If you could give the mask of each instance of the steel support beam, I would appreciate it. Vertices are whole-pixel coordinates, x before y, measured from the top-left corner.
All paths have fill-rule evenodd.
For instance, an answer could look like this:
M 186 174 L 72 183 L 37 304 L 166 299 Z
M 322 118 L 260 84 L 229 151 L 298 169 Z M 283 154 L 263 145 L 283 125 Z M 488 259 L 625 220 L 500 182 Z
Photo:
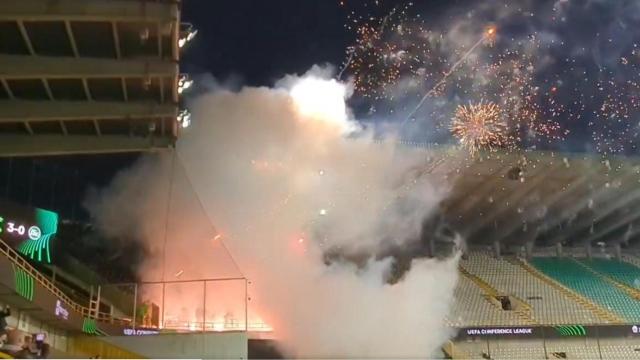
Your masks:
M 549 217 L 547 213 L 543 219 L 537 219 L 528 212 L 524 214 L 519 214 L 516 208 L 516 212 L 506 213 L 502 215 L 502 223 L 506 224 L 493 233 L 493 236 L 500 241 L 510 238 L 515 233 L 522 229 L 525 223 L 533 222 L 528 230 L 533 231 L 537 233 L 538 229 L 534 225 L 549 221 Z M 581 188 L 581 187 L 588 179 L 588 177 L 570 179 L 565 186 L 567 190 L 554 192 L 548 192 L 540 201 L 541 204 L 545 204 L 549 208 L 567 197 L 574 191 Z M 551 221 L 559 220 L 554 218 Z
M 510 188 L 506 192 L 506 196 L 494 199 L 490 211 L 482 216 L 476 214 L 475 218 L 465 229 L 470 239 L 483 227 L 501 218 L 511 210 L 517 208 L 520 203 L 524 199 L 537 189 L 537 186 L 544 181 L 549 181 L 549 173 L 559 167 L 557 164 L 548 169 L 541 167 L 524 182 L 509 180 L 505 180 L 504 186 Z M 468 216 L 472 219 L 475 216 Z
M 630 224 L 640 220 L 640 213 L 637 211 L 631 211 L 625 216 L 621 216 L 613 218 L 609 218 L 606 222 L 601 225 L 602 229 L 598 231 L 596 231 L 583 241 L 590 243 L 599 239 L 607 235 L 612 232 L 629 225 Z
M 22 20 L 18 20 L 20 21 L 17 21 L 18 28 L 22 37 L 26 47 L 30 55 L 36 55 L 35 51 L 27 31 Z
M 631 188 L 625 191 L 615 189 L 610 186 L 609 188 L 600 186 L 596 191 L 595 195 L 585 197 L 588 206 L 589 199 L 594 201 L 593 212 L 577 218 L 576 221 L 566 228 L 555 232 L 551 242 L 561 241 L 569 238 L 583 230 L 604 219 L 617 210 L 626 206 L 631 202 L 637 199 L 640 195 L 637 191 L 633 191 L 636 174 L 628 173 L 617 179 L 626 184 L 631 184 Z M 610 178 L 605 178 L 605 184 L 614 180 Z
M 7 79 L 36 79 L 45 78 L 49 79 L 70 78 L 95 78 L 160 77 L 172 77 L 178 75 L 178 65 L 172 62 L 155 59 L 129 59 L 125 60 L 90 58 L 57 57 L 41 56 L 35 57 L 31 56 L 0 54 L 0 78 Z
M 0 21 L 111 21 L 134 22 L 170 22 L 179 20 L 179 11 L 178 4 L 174 2 L 115 0 L 106 1 L 102 0 L 57 0 L 53 1 L 33 0 L 22 0 L 18 1 L 0 1 Z
M 127 118 L 131 119 L 169 117 L 177 117 L 177 107 L 172 104 L 160 104 L 153 102 L 98 102 L 64 101 L 34 101 L 12 100 L 0 100 L 0 123 L 34 121 L 60 120 L 115 119 L 122 119 Z
M 615 256 L 618 261 L 623 261 L 622 256 L 622 252 L 620 243 L 616 243 L 614 246 L 614 250 Z
M 466 222 L 469 221 L 468 213 L 478 206 L 476 205 L 488 200 L 486 199 L 490 196 L 493 196 L 496 186 L 501 182 L 497 179 L 503 179 L 499 176 L 509 168 L 506 166 L 502 165 L 489 175 L 486 181 L 479 185 L 475 188 L 473 194 L 464 194 L 453 200 L 449 203 L 445 204 L 445 208 L 450 221 L 456 230 L 462 232 L 465 237 L 468 235 L 466 226 Z M 456 187 L 466 188 L 466 184 L 463 183 L 453 186 Z
M 152 151 L 172 147 L 174 143 L 174 139 L 170 137 L 147 138 L 124 135 L 115 136 L 111 135 L 104 135 L 100 137 L 93 136 L 57 135 L 0 135 L 0 157 L 35 156 L 111 153 L 133 152 Z
M 556 250 L 556 256 L 558 257 L 562 257 L 563 255 L 563 247 L 561 243 L 557 243 L 555 244 Z

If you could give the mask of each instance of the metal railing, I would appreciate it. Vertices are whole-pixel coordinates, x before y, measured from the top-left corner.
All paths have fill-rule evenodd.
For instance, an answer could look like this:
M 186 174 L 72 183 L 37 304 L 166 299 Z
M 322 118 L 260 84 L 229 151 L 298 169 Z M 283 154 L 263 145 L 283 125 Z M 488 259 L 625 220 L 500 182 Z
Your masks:
M 127 324 L 131 321 L 127 319 L 117 319 L 112 317 L 110 313 L 98 312 L 96 316 L 92 316 L 91 310 L 87 307 L 79 304 L 74 301 L 62 291 L 50 280 L 37 270 L 16 251 L 10 246 L 0 239 L 0 253 L 4 254 L 13 264 L 22 270 L 73 310 L 79 313 L 83 316 L 95 318 L 99 321 L 115 323 L 114 322 Z
M 98 287 L 102 290 L 112 288 L 126 289 L 132 295 L 130 299 L 132 311 L 124 315 L 132 318 L 130 325 L 132 329 L 142 328 L 164 330 L 207 332 L 230 331 L 272 331 L 271 327 L 258 318 L 250 320 L 248 309 L 248 280 L 244 277 L 227 277 L 190 280 L 149 281 L 137 283 L 126 283 L 104 284 Z

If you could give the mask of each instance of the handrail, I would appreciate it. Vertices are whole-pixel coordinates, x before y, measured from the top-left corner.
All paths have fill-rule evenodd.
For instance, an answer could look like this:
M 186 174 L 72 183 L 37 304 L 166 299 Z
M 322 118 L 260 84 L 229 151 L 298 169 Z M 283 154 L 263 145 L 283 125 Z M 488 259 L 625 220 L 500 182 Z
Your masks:
M 90 309 L 75 302 L 71 299 L 48 279 L 28 262 L 16 251 L 10 246 L 2 240 L 0 238 L 0 253 L 4 254 L 10 261 L 36 280 L 39 283 L 72 309 L 84 316 L 91 317 L 91 313 Z M 108 313 L 98 312 L 96 318 L 99 321 L 127 323 L 130 322 L 125 319 L 120 319 L 114 318 Z

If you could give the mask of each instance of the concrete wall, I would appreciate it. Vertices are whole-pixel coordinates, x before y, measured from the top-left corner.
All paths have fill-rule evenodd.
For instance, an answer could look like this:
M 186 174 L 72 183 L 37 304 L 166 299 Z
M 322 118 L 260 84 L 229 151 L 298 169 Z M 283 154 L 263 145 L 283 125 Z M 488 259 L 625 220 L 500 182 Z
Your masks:
M 192 358 L 215 359 L 247 359 L 248 353 L 248 345 L 247 334 L 243 332 L 225 332 L 221 333 L 168 334 L 144 336 L 109 336 L 101 339 L 122 348 L 149 358 Z

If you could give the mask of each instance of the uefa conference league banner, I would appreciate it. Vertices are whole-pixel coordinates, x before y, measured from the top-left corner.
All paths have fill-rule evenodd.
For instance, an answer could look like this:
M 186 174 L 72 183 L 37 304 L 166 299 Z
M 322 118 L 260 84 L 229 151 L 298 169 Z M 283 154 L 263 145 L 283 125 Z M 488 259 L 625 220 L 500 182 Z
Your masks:
M 492 338 L 496 339 L 501 338 L 555 338 L 578 337 L 636 337 L 640 338 L 640 324 L 636 325 L 609 325 L 595 326 L 573 325 L 546 326 L 528 327 L 487 327 L 459 328 L 456 338 L 461 339 Z

